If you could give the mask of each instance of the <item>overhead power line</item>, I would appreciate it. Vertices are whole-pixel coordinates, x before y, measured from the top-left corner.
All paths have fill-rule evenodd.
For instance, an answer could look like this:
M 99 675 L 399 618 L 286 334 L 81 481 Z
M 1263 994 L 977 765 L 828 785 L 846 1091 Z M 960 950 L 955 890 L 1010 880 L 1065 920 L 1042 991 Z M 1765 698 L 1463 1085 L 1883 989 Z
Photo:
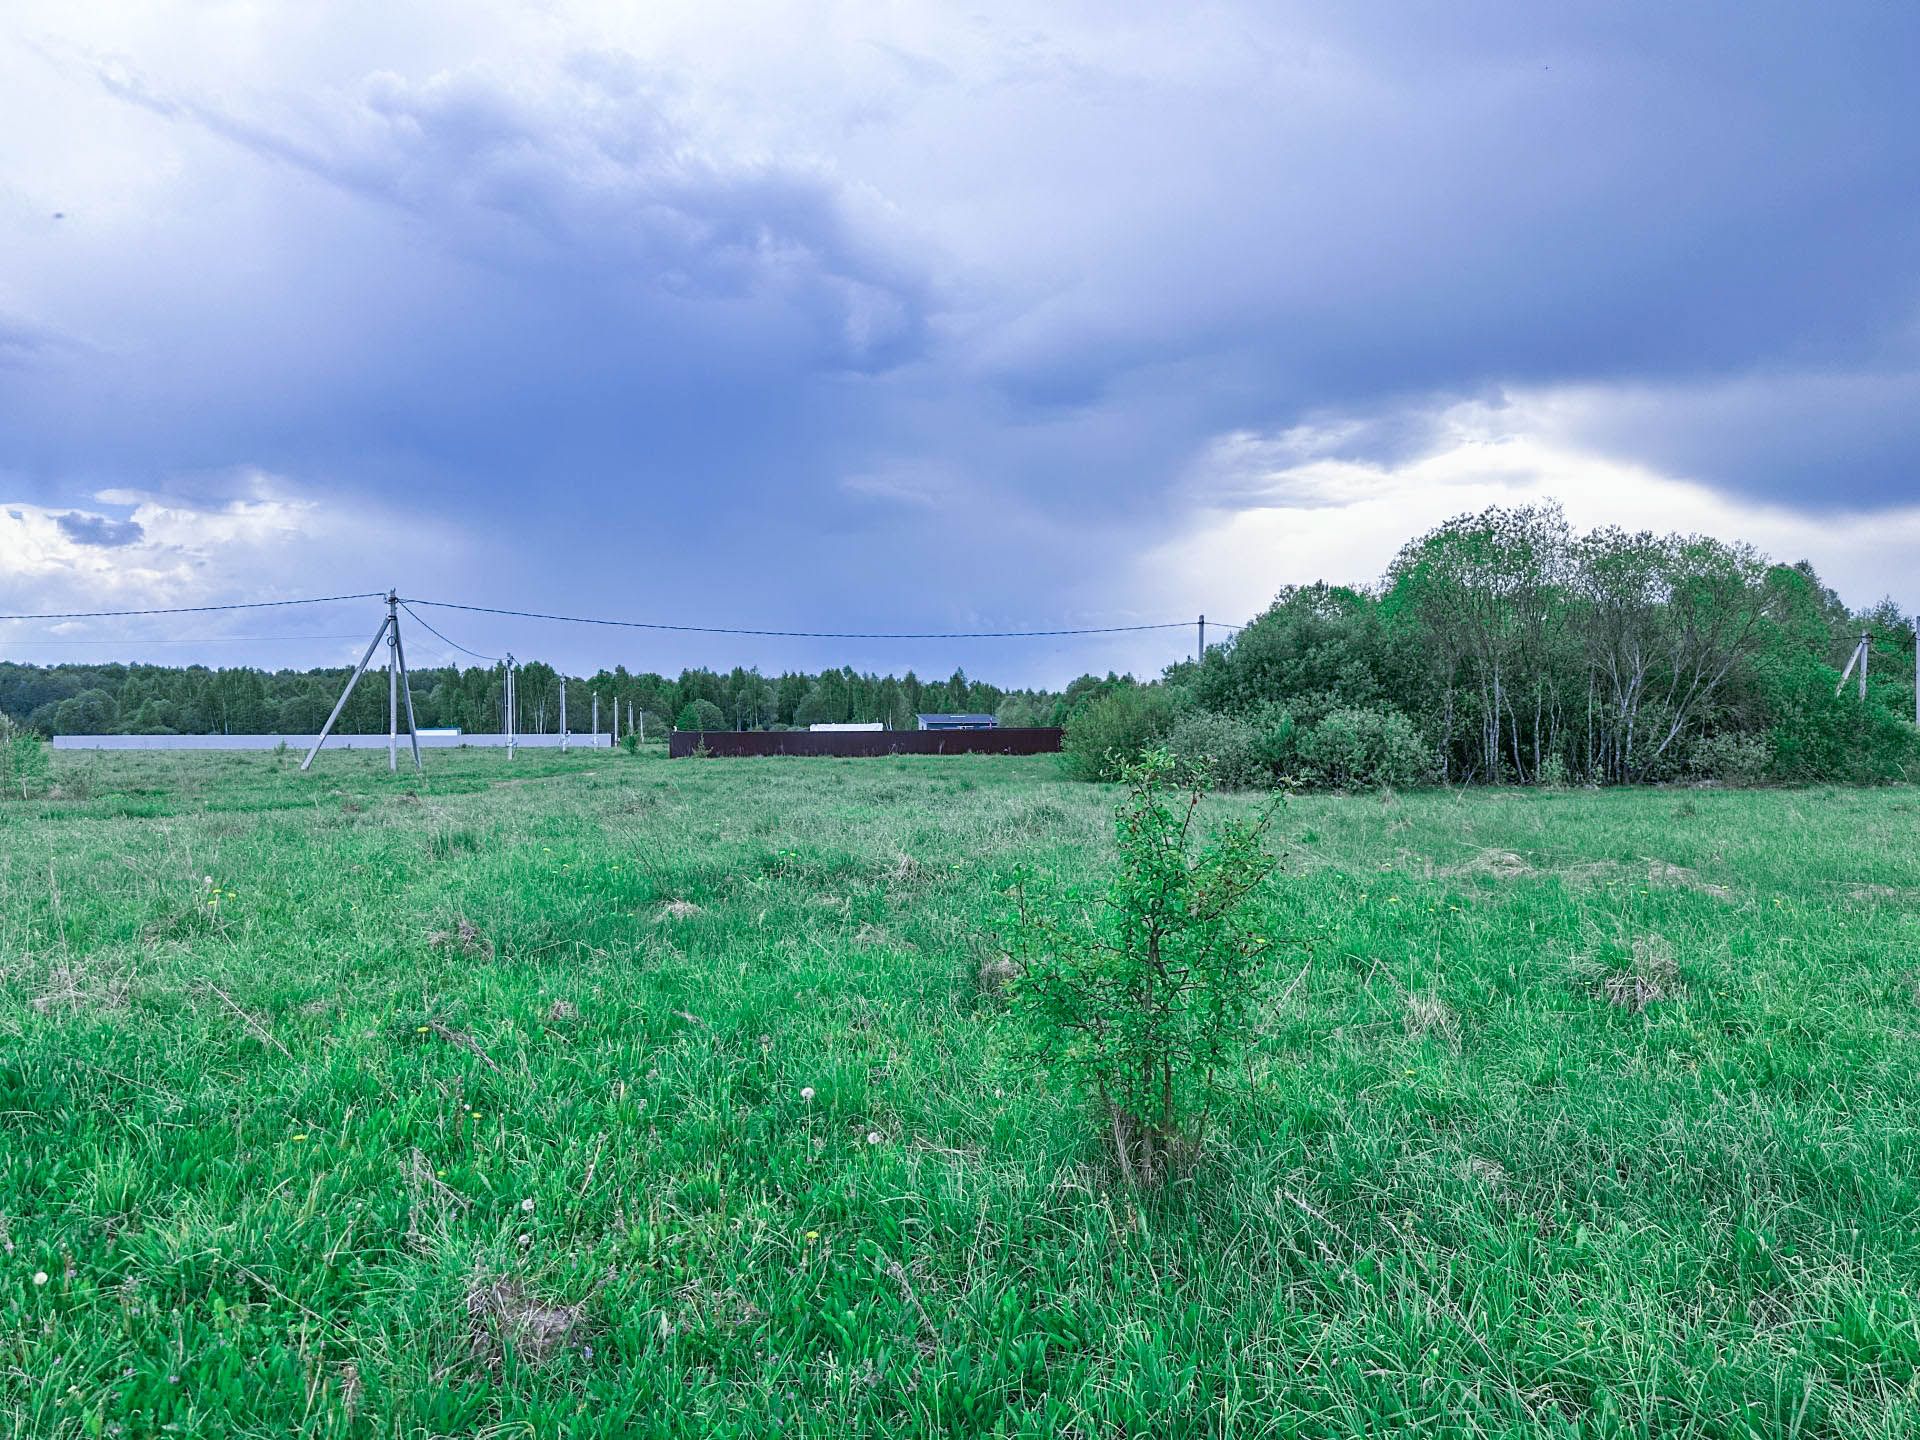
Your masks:
M 466 655 L 493 663 L 498 663 L 502 657 L 488 655 L 472 650 L 452 640 L 417 614 L 409 603 L 402 601 L 401 605 L 412 619 L 445 644 Z
M 1029 630 L 998 630 L 930 632 L 850 632 L 707 626 L 585 617 L 427 600 L 415 597 L 404 602 L 409 606 L 418 605 L 477 613 L 554 622 L 669 632 L 787 638 L 917 640 L 1040 638 L 1141 632 L 1192 628 L 1192 620 L 1130 625 Z
M 227 643 L 264 643 L 353 640 L 363 638 L 354 634 L 319 635 L 210 636 L 182 639 L 134 637 L 97 638 L 89 637 L 65 637 L 57 639 L 35 639 L 23 640 L 10 637 L 5 642 L 9 648 L 22 646 L 113 645 L 129 646 L 192 645 Z
M 1068 627 L 1022 630 L 932 631 L 914 632 L 801 630 L 755 627 L 712 626 L 588 617 L 413 598 L 400 602 L 417 623 L 455 651 L 493 664 L 500 660 L 454 641 L 419 615 L 414 606 L 561 623 L 662 632 L 756 637 L 855 640 L 944 640 L 1046 638 L 1138 633 L 1186 629 L 1196 622 L 1186 620 L 1122 625 Z M 387 598 L 381 591 L 290 599 L 186 606 L 0 615 L 0 622 L 68 621 L 216 613 L 284 608 Z M 306 636 L 217 636 L 200 640 L 152 639 L 101 640 L 71 636 L 49 641 L 12 641 L 16 644 L 175 644 L 357 639 L 342 634 Z M 1245 626 L 1226 622 L 1208 622 L 1225 631 L 1238 631 Z
M 244 602 L 210 605 L 132 609 L 0 615 L 0 622 L 118 618 L 160 615 L 194 614 L 278 608 L 368 599 L 385 599 L 382 592 L 362 593 L 270 601 Z

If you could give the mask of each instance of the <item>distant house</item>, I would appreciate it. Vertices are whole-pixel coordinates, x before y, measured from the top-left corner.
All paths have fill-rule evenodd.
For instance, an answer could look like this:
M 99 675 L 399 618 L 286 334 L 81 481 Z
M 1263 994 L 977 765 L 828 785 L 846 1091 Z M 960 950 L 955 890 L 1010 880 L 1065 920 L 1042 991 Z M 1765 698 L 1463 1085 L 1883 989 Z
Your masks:
M 997 717 L 991 714 L 918 714 L 917 719 L 918 729 L 925 731 L 983 730 L 999 728 Z
M 881 731 L 885 728 L 881 722 L 824 722 L 810 724 L 808 728 L 810 732 L 866 732 Z

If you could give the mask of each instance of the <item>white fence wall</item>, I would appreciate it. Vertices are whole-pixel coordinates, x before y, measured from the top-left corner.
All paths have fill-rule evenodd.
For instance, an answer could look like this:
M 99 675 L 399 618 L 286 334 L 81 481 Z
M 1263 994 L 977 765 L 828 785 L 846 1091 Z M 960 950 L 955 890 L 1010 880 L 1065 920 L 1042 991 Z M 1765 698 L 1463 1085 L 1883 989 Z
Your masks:
M 143 735 L 53 736 L 53 748 L 66 750 L 165 751 L 200 750 L 271 750 L 283 744 L 291 751 L 311 748 L 315 735 L 182 735 Z M 421 735 L 420 748 L 504 748 L 507 737 L 497 734 Z M 331 735 L 327 742 L 327 749 L 386 749 L 389 738 L 384 734 Z M 559 748 L 562 739 L 558 734 L 522 735 L 514 743 L 523 748 Z M 568 736 L 568 745 L 583 748 L 611 748 L 610 734 Z M 406 735 L 400 736 L 401 749 L 409 747 Z

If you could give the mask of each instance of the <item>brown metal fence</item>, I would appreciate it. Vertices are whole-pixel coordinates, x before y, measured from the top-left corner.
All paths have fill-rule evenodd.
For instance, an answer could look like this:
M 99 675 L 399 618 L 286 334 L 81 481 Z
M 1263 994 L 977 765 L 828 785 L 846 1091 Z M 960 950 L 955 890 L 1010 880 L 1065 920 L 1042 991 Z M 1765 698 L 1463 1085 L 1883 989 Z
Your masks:
M 865 757 L 904 754 L 940 755 L 979 754 L 1027 755 L 1059 752 L 1062 732 L 1059 728 L 1036 727 L 941 731 L 841 731 L 837 732 L 777 731 L 722 732 L 673 731 L 670 738 L 670 757 L 683 758 L 701 751 L 715 757 L 792 756 Z

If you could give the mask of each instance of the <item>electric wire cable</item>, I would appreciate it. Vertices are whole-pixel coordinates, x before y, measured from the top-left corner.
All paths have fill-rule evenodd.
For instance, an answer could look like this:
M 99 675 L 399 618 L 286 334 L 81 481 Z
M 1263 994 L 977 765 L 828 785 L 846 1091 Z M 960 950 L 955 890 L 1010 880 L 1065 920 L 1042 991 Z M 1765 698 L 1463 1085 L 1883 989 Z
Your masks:
M 338 641 L 362 639 L 361 635 L 344 633 L 327 635 L 278 635 L 210 636 L 181 639 L 134 637 L 94 638 L 88 637 L 64 637 L 57 639 L 18 639 L 10 637 L 4 642 L 8 647 L 29 646 L 104 645 L 144 646 L 153 645 L 192 645 L 226 643 L 271 643 L 313 641 Z
M 408 614 L 430 634 L 455 650 L 474 658 L 493 663 L 500 663 L 502 657 L 487 655 L 472 650 L 454 641 L 417 614 L 408 602 L 402 601 L 401 606 Z
M 369 599 L 385 599 L 383 592 L 362 593 L 270 601 L 238 602 L 210 605 L 32 614 L 14 614 L 0 615 L 0 622 L 118 618 L 158 615 L 194 614 L 290 607 Z
M 609 619 L 526 611 L 409 597 L 404 604 L 544 621 L 669 632 L 787 638 L 889 640 L 1009 639 L 1128 633 L 1192 628 L 1194 620 L 1130 625 L 1029 630 L 999 630 L 932 632 L 842 632 L 707 626 Z

